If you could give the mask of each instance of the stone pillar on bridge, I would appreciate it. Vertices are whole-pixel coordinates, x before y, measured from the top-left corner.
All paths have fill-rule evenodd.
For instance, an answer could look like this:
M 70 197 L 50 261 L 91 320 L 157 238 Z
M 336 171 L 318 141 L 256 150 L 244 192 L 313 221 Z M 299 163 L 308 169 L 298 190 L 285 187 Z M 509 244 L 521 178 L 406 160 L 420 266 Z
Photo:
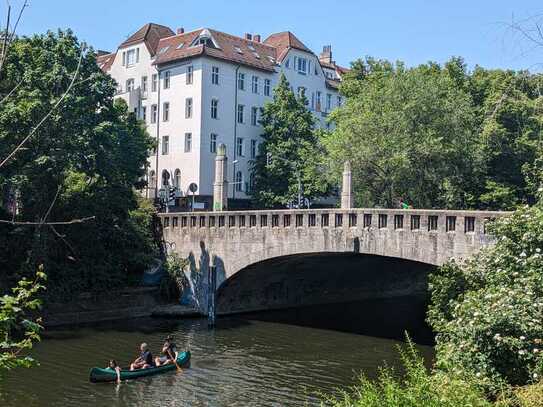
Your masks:
M 353 206 L 353 198 L 351 185 L 352 179 L 351 166 L 349 161 L 345 161 L 344 165 L 342 185 L 341 198 L 341 209 L 351 209 Z
M 227 193 L 228 189 L 227 172 L 227 167 L 226 146 L 221 143 L 217 149 L 217 154 L 215 160 L 215 180 L 213 186 L 213 211 L 223 211 L 227 209 Z

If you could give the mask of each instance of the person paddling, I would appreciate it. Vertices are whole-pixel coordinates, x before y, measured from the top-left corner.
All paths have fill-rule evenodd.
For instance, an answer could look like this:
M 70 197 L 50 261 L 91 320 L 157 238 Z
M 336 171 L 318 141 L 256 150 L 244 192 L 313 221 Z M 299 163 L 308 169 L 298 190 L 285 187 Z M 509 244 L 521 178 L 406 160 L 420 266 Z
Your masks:
M 141 352 L 139 357 L 130 365 L 130 370 L 143 369 L 154 367 L 154 362 L 153 357 L 150 351 L 149 351 L 147 343 L 142 343 L 140 347 Z
M 162 348 L 161 355 L 155 359 L 156 366 L 165 365 L 171 363 L 175 363 L 178 355 L 176 345 L 173 341 L 173 338 L 170 334 L 165 340 L 164 344 Z
M 113 370 L 116 372 L 117 378 L 117 383 L 121 383 L 120 374 L 121 369 L 116 361 L 117 360 L 111 359 L 109 362 L 107 369 Z

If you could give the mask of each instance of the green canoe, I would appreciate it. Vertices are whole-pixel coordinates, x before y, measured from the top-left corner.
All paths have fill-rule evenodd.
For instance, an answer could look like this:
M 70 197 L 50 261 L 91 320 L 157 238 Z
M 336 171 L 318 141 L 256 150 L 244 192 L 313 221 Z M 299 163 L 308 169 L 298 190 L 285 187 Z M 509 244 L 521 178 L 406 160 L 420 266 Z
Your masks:
M 121 380 L 127 380 L 157 374 L 177 369 L 175 364 L 168 364 L 168 365 L 151 368 L 134 370 L 130 372 L 129 368 L 122 369 L 120 373 Z M 108 368 L 101 368 L 93 367 L 90 372 L 90 381 L 94 383 L 103 382 L 110 382 L 118 380 L 115 371 Z M 190 351 L 180 352 L 177 359 L 177 365 L 183 368 L 190 367 L 190 361 L 191 355 Z

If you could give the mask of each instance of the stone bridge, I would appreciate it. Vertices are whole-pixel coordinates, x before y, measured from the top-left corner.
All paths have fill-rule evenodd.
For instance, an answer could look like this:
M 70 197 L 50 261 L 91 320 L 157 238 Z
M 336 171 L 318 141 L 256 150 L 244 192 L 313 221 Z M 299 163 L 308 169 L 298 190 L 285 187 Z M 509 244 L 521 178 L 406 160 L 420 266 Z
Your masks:
M 451 258 L 458 259 L 466 258 L 492 242 L 492 237 L 485 233 L 485 222 L 507 213 L 483 211 L 417 210 L 368 209 L 308 209 L 302 210 L 276 210 L 231 212 L 160 213 L 165 240 L 175 252 L 184 257 L 199 255 L 204 249 L 211 258 L 215 257 L 221 261 L 225 277 L 229 278 L 245 267 L 272 258 L 296 254 L 315 253 L 348 252 L 400 258 L 439 266 Z
M 210 266 L 215 265 L 218 291 L 217 307 L 219 314 L 273 309 L 374 298 L 399 298 L 415 294 L 422 298 L 426 295 L 427 276 L 431 269 L 451 259 L 464 260 L 494 240 L 485 230 L 485 222 L 507 214 L 502 212 L 435 210 L 365 209 L 308 209 L 304 210 L 284 210 L 172 213 L 160 213 L 165 241 L 169 250 L 189 259 L 191 267 L 188 276 L 192 286 L 192 298 L 203 313 L 208 312 L 210 296 L 209 275 Z

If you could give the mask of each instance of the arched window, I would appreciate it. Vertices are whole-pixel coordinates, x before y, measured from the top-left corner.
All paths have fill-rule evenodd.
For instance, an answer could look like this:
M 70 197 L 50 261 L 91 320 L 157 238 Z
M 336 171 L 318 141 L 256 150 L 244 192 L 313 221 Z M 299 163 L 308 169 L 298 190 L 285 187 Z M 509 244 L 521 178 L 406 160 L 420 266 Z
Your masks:
M 236 191 L 242 191 L 243 179 L 243 175 L 241 171 L 237 171 L 236 173 L 235 184 Z
M 152 169 L 149 173 L 148 187 L 151 188 L 155 188 L 156 184 L 156 177 L 154 169 L 153 171 Z
M 174 187 L 178 188 L 176 189 L 181 189 L 181 173 L 179 169 L 176 169 L 174 173 Z
M 168 186 L 169 184 L 170 179 L 170 175 L 168 171 L 167 170 L 163 170 L 162 175 L 162 185 L 164 186 Z

